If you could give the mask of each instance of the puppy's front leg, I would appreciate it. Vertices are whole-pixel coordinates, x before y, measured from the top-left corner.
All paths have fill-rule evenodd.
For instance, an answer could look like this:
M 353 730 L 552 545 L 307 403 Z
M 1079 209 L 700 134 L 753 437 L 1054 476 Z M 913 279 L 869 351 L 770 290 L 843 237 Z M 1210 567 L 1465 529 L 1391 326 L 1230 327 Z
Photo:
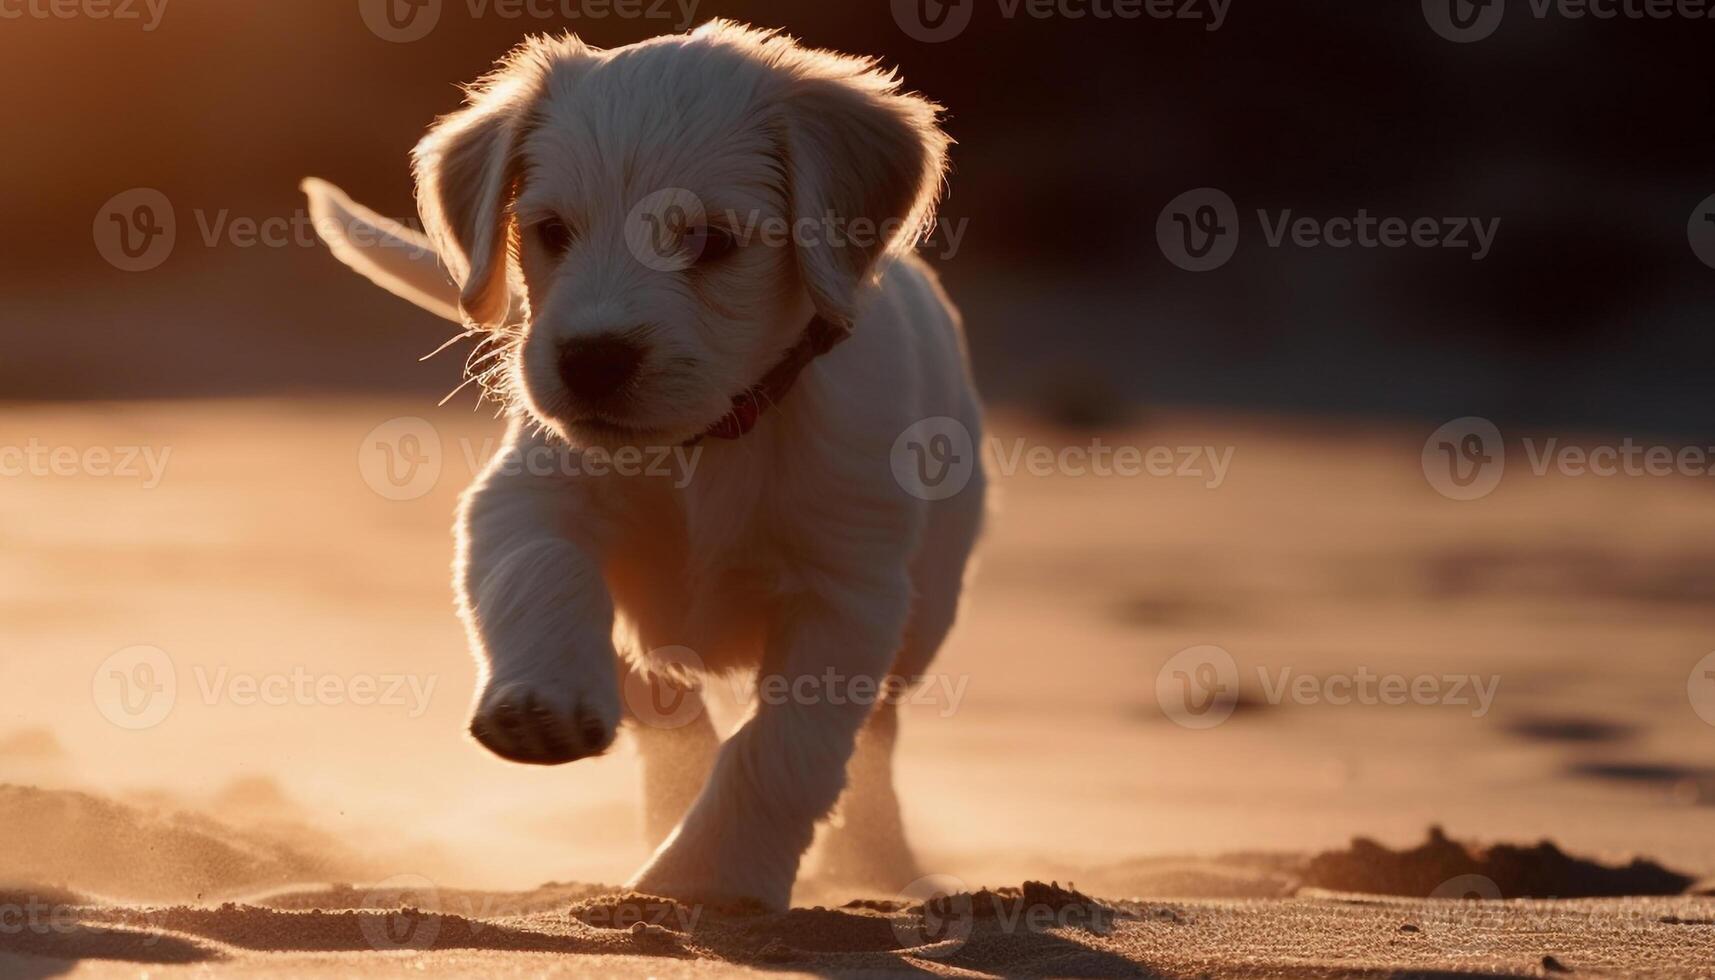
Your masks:
M 612 639 L 613 606 L 597 560 L 590 477 L 571 475 L 577 467 L 552 465 L 573 450 L 553 445 L 515 421 L 502 448 L 464 500 L 459 520 L 457 582 L 460 609 L 483 673 L 470 733 L 485 747 L 511 762 L 558 765 L 601 752 L 612 743 L 620 718 L 620 689 Z
M 874 705 L 874 694 L 897 649 L 909 606 L 908 591 L 902 586 L 883 595 L 802 598 L 790 604 L 771 634 L 755 713 L 722 747 L 709 781 L 683 822 L 631 884 L 640 891 L 694 901 L 756 899 L 774 909 L 787 906 L 802 855 L 812 841 L 815 822 L 829 813 L 842 791 L 856 736 Z

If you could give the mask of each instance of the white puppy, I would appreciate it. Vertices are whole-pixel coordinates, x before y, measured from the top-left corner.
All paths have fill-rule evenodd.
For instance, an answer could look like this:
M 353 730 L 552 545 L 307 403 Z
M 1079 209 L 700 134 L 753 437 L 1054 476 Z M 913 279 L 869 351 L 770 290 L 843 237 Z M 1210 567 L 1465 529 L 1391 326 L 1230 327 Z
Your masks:
M 519 763 L 560 764 L 605 751 L 626 713 L 625 688 L 670 693 L 675 678 L 652 654 L 665 648 L 694 651 L 694 666 L 711 674 L 750 670 L 784 697 L 762 698 L 723 745 L 705 717 L 659 726 L 631 711 L 644 760 L 647 822 L 660 845 L 631 886 L 688 901 L 746 898 L 783 908 L 817 824 L 844 797 L 828 860 L 866 885 L 898 889 L 915 875 L 891 782 L 895 707 L 872 692 L 922 675 L 951 627 L 984 509 L 984 473 L 944 500 L 895 475 L 895 447 L 916 422 L 939 418 L 980 445 L 980 408 L 968 374 L 957 316 L 932 274 L 909 253 L 932 218 L 948 146 L 934 107 L 868 61 L 805 48 L 778 35 L 719 21 L 690 33 L 602 51 L 571 37 L 528 40 L 471 90 L 467 107 L 441 120 L 415 150 L 420 209 L 433 244 L 356 206 L 326 184 L 306 182 L 320 227 L 343 260 L 424 307 L 462 317 L 489 337 L 490 381 L 512 409 L 506 445 L 462 502 L 456 579 L 461 610 L 484 674 L 470 732 L 494 753 Z M 523 459 L 694 444 L 700 452 L 690 480 L 519 464 Z

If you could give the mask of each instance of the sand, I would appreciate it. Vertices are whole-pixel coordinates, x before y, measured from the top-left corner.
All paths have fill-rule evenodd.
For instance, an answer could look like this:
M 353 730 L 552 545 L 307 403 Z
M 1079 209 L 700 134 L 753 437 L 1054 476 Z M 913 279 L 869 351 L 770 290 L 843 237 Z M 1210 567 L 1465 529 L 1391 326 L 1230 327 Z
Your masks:
M 1021 888 L 969 893 L 923 905 L 872 901 L 770 914 L 744 909 L 687 908 L 663 899 L 567 886 L 516 893 L 424 893 L 398 904 L 392 894 L 347 888 L 305 891 L 212 907 L 116 907 L 62 894 L 51 920 L 9 932 L 0 943 L 0 971 L 5 975 L 208 975 L 434 974 L 659 976 L 932 974 L 950 976 L 1204 976 L 1303 977 L 1478 975 L 1536 976 L 1565 970 L 1582 976 L 1707 977 L 1715 966 L 1715 900 L 1692 898 L 1536 901 L 1428 901 L 1319 891 L 1273 900 L 1097 900 L 1048 884 L 1028 882 Z
M 485 416 L 403 402 L 230 402 L 0 407 L 0 444 L 171 448 L 159 486 L 114 476 L 10 478 L 0 488 L 0 975 L 805 975 L 1320 976 L 1471 975 L 1715 976 L 1715 858 L 1715 729 L 1687 698 L 1693 667 L 1715 647 L 1715 516 L 1704 480 L 1535 477 L 1521 466 L 1485 501 L 1455 504 L 1430 490 L 1418 462 L 1430 426 L 1365 427 L 1165 413 L 1101 438 L 1109 445 L 1230 447 L 1226 479 L 1001 477 L 1002 505 L 963 624 L 937 666 L 947 684 L 906 710 L 901 780 L 909 827 L 937 884 L 974 897 L 947 908 L 805 875 L 789 913 L 691 908 L 586 882 L 620 882 L 642 858 L 631 750 L 556 771 L 507 767 L 461 737 L 474 678 L 447 592 L 451 501 L 499 429 Z M 1229 721 L 1203 730 L 1178 724 L 1157 696 L 1157 677 L 1178 652 L 1207 644 L 1229 651 L 1241 687 Z M 390 419 L 421 415 L 440 439 L 439 471 L 421 496 L 394 500 L 366 484 L 360 451 Z M 1364 674 L 1495 680 L 1491 702 L 1334 704 L 1322 682 Z M 143 646 L 164 652 L 177 679 L 171 710 L 146 727 L 113 712 L 115 653 Z M 338 696 L 249 698 L 246 680 L 335 677 Z M 996 432 L 1038 446 L 1090 443 L 1004 414 Z M 1280 674 L 1311 678 L 1314 698 L 1279 697 Z M 398 694 L 363 699 L 361 681 Z

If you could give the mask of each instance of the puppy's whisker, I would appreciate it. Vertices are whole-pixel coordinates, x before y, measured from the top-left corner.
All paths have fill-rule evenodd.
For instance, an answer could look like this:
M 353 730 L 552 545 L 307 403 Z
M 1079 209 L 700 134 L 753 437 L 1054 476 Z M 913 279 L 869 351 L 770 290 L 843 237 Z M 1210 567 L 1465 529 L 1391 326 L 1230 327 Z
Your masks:
M 437 403 L 437 407 L 444 406 L 467 387 L 474 383 L 481 383 L 481 376 L 470 376 L 460 383 Z
M 419 362 L 425 362 L 442 353 L 461 341 L 483 334 L 485 331 L 479 328 L 472 328 L 453 336 L 433 350 L 419 358 Z

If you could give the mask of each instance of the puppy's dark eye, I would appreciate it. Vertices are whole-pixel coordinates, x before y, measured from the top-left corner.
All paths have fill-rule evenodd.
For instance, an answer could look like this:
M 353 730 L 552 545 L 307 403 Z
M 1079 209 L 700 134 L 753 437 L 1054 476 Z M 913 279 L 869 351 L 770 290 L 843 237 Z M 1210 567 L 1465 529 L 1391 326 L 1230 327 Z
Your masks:
M 533 231 L 541 245 L 551 256 L 558 257 L 564 254 L 570 247 L 573 241 L 573 233 L 568 225 L 558 217 L 547 217 L 533 224 Z
M 727 230 L 711 226 L 693 228 L 685 235 L 690 254 L 695 257 L 696 264 L 707 264 L 720 261 L 735 251 L 738 246 L 735 236 Z

